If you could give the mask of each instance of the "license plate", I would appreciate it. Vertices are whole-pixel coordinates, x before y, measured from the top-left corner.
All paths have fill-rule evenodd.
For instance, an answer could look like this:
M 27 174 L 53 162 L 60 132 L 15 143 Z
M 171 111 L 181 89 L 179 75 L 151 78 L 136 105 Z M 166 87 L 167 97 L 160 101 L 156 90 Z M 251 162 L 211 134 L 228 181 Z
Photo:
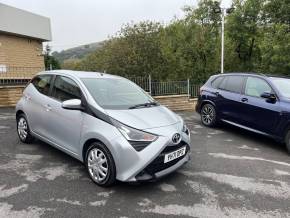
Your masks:
M 186 151 L 186 147 L 182 147 L 182 148 L 170 153 L 166 154 L 164 159 L 164 163 L 166 163 L 176 159 L 180 157 L 185 155 Z

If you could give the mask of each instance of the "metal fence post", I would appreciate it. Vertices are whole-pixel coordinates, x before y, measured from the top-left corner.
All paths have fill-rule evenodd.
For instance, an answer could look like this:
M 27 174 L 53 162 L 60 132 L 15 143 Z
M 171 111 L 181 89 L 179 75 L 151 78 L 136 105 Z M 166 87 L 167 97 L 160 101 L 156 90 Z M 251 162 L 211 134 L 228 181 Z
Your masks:
M 151 77 L 150 73 L 148 78 L 149 86 L 149 92 L 151 96 L 152 94 L 152 86 Z
M 187 79 L 187 85 L 188 91 L 187 89 L 188 93 L 188 101 L 190 98 L 190 81 L 191 80 Z

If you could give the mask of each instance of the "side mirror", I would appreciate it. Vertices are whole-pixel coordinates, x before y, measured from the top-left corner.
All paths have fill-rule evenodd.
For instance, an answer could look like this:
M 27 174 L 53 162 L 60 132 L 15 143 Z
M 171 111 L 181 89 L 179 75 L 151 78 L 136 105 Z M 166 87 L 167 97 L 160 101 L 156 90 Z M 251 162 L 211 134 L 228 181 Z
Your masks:
M 70 99 L 72 100 L 67 100 L 62 103 L 62 108 L 72 110 L 83 110 L 82 104 L 80 99 Z
M 271 103 L 276 102 L 277 99 L 275 94 L 267 92 L 265 92 L 261 94 L 261 97 L 266 99 L 266 101 Z

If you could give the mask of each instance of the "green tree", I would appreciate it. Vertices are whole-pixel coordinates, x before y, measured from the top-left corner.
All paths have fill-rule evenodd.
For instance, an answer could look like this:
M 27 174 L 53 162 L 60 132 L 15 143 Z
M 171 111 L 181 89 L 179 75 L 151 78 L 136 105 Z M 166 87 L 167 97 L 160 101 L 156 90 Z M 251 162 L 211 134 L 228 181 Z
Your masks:
M 51 53 L 51 49 L 49 45 L 46 45 L 44 53 L 45 68 L 46 70 L 55 69 L 60 69 L 61 67 L 59 62 L 55 57 L 50 54 Z

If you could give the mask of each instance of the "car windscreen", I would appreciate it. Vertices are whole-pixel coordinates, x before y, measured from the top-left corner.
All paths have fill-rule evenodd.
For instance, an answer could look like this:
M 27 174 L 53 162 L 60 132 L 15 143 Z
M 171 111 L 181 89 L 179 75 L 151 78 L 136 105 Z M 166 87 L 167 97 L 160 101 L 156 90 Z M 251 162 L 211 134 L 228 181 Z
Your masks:
M 290 79 L 282 78 L 273 78 L 275 77 L 271 78 L 272 79 L 272 83 L 273 83 L 280 93 L 282 95 L 285 97 L 290 98 Z
M 138 86 L 134 83 L 126 79 L 118 78 L 83 78 L 82 80 L 84 84 L 92 96 L 99 105 L 105 109 L 128 109 L 134 105 L 150 103 L 154 102 L 154 99 L 150 96 Z

